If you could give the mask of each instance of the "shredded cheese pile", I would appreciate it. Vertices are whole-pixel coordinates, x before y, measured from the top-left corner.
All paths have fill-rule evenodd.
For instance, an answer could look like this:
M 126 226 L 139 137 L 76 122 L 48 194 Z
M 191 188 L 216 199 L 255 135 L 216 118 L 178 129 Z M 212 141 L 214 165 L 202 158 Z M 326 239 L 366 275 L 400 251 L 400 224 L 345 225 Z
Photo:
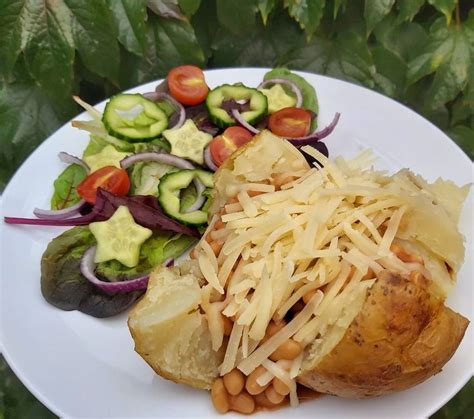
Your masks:
M 304 357 L 310 353 L 316 358 L 331 349 L 323 341 L 335 324 L 347 329 L 357 312 L 344 319 L 344 308 L 356 301 L 364 301 L 367 289 L 375 282 L 377 274 L 384 269 L 405 274 L 420 268 L 419 264 L 402 262 L 390 249 L 404 215 L 410 204 L 401 181 L 370 169 L 373 160 L 371 152 L 364 152 L 352 160 L 337 159 L 334 163 L 311 147 L 303 147 L 303 151 L 312 156 L 322 165 L 291 173 L 291 179 L 277 190 L 270 179 L 263 182 L 242 184 L 236 196 L 237 202 L 227 204 L 224 211 L 215 215 L 205 235 L 210 234 L 212 239 L 224 243 L 217 257 L 205 238 L 198 245 L 198 265 L 208 285 L 203 288 L 203 308 L 207 315 L 214 350 L 218 350 L 224 343 L 224 327 L 218 316 L 224 315 L 234 321 L 219 374 L 224 375 L 236 367 L 247 375 L 262 365 L 267 371 L 257 380 L 262 386 L 276 376 L 289 387 L 291 405 L 298 404 L 295 377 L 299 374 Z M 269 339 L 262 342 L 270 320 L 281 320 L 297 302 L 311 291 L 315 294 L 299 313 L 287 324 Z M 270 361 L 269 356 L 290 337 L 301 344 L 304 350 L 294 361 Z M 226 227 L 215 231 L 214 225 L 220 218 Z M 251 191 L 262 192 L 253 197 Z

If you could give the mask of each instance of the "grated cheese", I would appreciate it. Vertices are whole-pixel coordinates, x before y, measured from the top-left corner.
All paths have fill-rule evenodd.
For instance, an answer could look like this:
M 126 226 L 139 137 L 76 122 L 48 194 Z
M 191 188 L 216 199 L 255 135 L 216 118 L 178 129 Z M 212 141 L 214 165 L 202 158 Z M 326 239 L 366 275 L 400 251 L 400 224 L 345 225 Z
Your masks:
M 345 330 L 349 324 L 347 307 L 361 306 L 366 291 L 376 279 L 364 279 L 369 271 L 376 276 L 384 269 L 405 274 L 418 270 L 428 279 L 431 273 L 420 263 L 404 263 L 390 249 L 402 222 L 404 214 L 416 203 L 410 184 L 369 168 L 374 161 L 371 152 L 363 152 L 353 160 L 339 158 L 333 162 L 311 147 L 303 147 L 303 151 L 323 163 L 310 168 L 299 152 L 285 142 L 289 155 L 270 145 L 264 149 L 273 158 L 270 168 L 263 157 L 254 167 L 244 158 L 232 169 L 226 169 L 227 180 L 218 190 L 236 198 L 239 202 L 224 204 L 225 213 L 220 212 L 224 228 L 213 232 L 213 225 L 220 216 L 214 216 L 206 234 L 223 245 L 219 255 L 215 256 L 211 246 L 203 240 L 199 245 L 198 265 L 207 284 L 203 289 L 201 306 L 207 316 L 213 349 L 223 345 L 223 316 L 232 317 L 234 323 L 220 370 L 222 375 L 236 367 L 247 375 L 263 364 L 266 370 L 257 380 L 263 386 L 277 376 L 289 386 L 291 403 L 297 404 L 295 377 L 299 374 L 308 351 L 307 345 L 315 341 L 316 357 L 328 350 L 331 333 L 337 328 Z M 275 363 L 269 360 L 272 353 L 289 337 L 299 342 L 305 350 L 295 360 Z M 267 339 L 265 335 L 270 322 L 282 320 L 309 291 L 316 291 L 310 302 L 273 336 Z M 223 302 L 215 302 L 219 297 L 218 293 L 227 295 Z M 282 178 L 285 184 L 275 187 Z

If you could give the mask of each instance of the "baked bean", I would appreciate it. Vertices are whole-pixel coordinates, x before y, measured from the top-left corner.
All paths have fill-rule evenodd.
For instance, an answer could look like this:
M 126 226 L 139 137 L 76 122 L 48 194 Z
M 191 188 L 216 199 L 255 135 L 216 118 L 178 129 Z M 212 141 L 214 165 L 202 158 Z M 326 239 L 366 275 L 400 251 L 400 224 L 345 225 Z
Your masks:
M 215 255 L 218 256 L 223 246 L 223 243 L 220 243 L 216 241 L 212 241 L 210 244 L 211 247 Z
M 293 176 L 289 176 L 283 173 L 281 174 L 280 174 L 272 176 L 272 182 L 275 187 L 279 188 L 283 185 L 288 183 L 294 180 Z
M 219 230 L 225 227 L 225 223 L 220 219 L 216 221 L 214 225 L 214 230 Z
M 273 320 L 268 324 L 265 335 L 262 341 L 264 342 L 274 335 L 286 325 L 286 324 L 283 320 L 277 323 L 276 324 Z
M 235 368 L 223 376 L 223 380 L 225 387 L 227 391 L 230 395 L 237 395 L 242 392 L 245 385 L 245 378 L 242 372 L 236 368 Z
M 219 379 L 215 380 L 211 388 L 211 398 L 214 406 L 216 410 L 220 413 L 225 413 L 229 411 L 230 407 L 229 401 L 229 397 L 222 378 L 217 378 Z
M 254 399 L 257 405 L 260 406 L 270 408 L 274 408 L 275 406 L 275 404 L 270 401 L 265 394 L 265 392 L 259 394 L 254 396 Z
M 230 336 L 231 333 L 233 328 L 233 322 L 226 316 L 222 315 L 224 326 L 224 335 L 226 336 Z
M 308 303 L 315 294 L 316 294 L 317 290 L 310 290 L 312 291 L 308 291 L 305 295 L 304 293 L 303 300 L 304 304 L 308 304 Z
M 278 404 L 282 402 L 286 396 L 279 393 L 275 390 L 273 386 L 269 386 L 265 391 L 265 394 L 269 401 L 273 403 L 274 404 Z
M 230 397 L 230 408 L 235 411 L 239 413 L 246 414 L 250 414 L 254 412 L 255 408 L 255 402 L 252 396 L 245 392 L 240 393 L 240 394 Z
M 401 260 L 406 263 L 417 263 L 424 264 L 423 258 L 420 255 L 407 253 L 404 249 L 399 246 L 395 244 L 391 246 L 391 251 Z
M 362 280 L 365 280 L 369 279 L 374 278 L 375 275 L 373 270 L 370 267 L 367 272 L 362 278 Z
M 290 338 L 283 343 L 270 355 L 270 359 L 274 361 L 285 360 L 292 360 L 296 358 L 300 354 L 302 350 L 301 344 L 295 341 Z
M 276 392 L 280 394 L 285 396 L 289 394 L 290 390 L 288 386 L 282 381 L 278 378 L 276 376 L 273 380 L 273 387 Z
M 205 240 L 210 244 L 212 244 L 213 240 L 210 233 L 209 233 L 205 236 Z
M 256 381 L 262 374 L 266 372 L 266 369 L 262 366 L 260 366 L 254 370 L 247 378 L 245 386 L 246 389 L 249 394 L 254 395 L 262 393 L 268 386 L 269 384 L 265 386 L 260 386 Z

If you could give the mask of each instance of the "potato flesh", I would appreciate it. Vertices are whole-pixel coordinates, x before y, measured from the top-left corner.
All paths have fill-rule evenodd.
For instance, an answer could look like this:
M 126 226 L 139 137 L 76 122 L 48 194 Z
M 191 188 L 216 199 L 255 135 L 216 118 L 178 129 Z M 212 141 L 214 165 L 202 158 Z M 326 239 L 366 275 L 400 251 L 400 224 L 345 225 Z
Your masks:
M 217 367 L 222 359 L 222 354 L 212 351 L 210 343 L 210 336 L 205 318 L 198 310 L 201 297 L 201 293 L 197 277 L 188 274 L 181 276 L 179 270 L 173 269 L 160 268 L 152 274 L 147 291 L 144 297 L 135 307 L 130 314 L 128 324 L 135 343 L 135 349 L 158 374 L 173 381 L 199 388 L 210 388 L 214 379 L 218 374 Z

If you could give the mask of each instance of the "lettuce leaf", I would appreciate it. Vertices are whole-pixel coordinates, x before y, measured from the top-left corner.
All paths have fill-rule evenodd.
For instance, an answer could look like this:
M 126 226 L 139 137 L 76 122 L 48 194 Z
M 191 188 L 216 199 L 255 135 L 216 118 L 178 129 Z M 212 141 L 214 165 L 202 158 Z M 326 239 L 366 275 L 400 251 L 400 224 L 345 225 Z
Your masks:
M 137 291 L 112 295 L 106 294 L 83 277 L 80 271 L 80 261 L 85 251 L 96 243 L 94 237 L 88 227 L 80 226 L 68 230 L 51 241 L 43 255 L 41 263 L 41 290 L 44 297 L 49 303 L 63 310 L 78 310 L 92 316 L 101 318 L 115 315 L 127 309 L 142 295 L 143 291 Z M 116 261 L 111 261 L 98 264 L 96 272 L 112 281 L 118 281 L 150 273 L 158 265 L 170 258 L 175 258 L 183 254 L 197 239 L 186 235 L 164 232 L 155 232 L 141 247 L 139 264 L 133 268 L 129 268 Z

